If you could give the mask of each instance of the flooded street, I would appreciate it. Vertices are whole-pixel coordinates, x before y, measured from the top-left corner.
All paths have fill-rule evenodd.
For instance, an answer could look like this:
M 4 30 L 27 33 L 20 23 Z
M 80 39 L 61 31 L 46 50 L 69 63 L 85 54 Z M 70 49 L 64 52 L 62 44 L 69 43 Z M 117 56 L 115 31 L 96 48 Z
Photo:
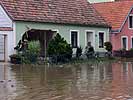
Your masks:
M 100 63 L 92 65 L 88 64 L 75 65 L 53 66 L 18 66 L 6 64 L 0 64 L 0 100 L 133 100 L 133 63 L 131 62 L 119 62 L 117 63 Z

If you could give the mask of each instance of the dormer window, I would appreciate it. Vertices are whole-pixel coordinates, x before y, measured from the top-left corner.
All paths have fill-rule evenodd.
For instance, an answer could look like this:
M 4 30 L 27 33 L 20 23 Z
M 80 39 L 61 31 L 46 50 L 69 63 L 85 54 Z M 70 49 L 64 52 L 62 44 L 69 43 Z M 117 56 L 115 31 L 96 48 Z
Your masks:
M 130 15 L 129 18 L 129 28 L 133 28 L 133 15 Z

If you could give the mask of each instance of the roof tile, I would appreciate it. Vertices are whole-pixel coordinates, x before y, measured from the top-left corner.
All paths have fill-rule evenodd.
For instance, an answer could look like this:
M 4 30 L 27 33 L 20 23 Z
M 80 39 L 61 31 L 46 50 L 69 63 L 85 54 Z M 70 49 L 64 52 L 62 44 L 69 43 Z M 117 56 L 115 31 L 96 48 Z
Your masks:
M 104 26 L 108 27 L 109 26 L 106 22 L 96 11 L 91 4 L 86 1 L 88 0 L 0 0 L 0 1 L 4 8 L 13 20 L 24 21 L 31 21 L 56 23 L 73 24 L 90 25 Z
M 120 29 L 120 28 L 128 14 L 130 10 L 133 5 L 133 1 L 131 0 L 124 0 L 126 1 L 122 0 L 124 1 L 112 2 L 97 3 L 94 3 L 93 5 L 94 7 L 104 18 L 112 27 L 113 31 L 114 30 Z

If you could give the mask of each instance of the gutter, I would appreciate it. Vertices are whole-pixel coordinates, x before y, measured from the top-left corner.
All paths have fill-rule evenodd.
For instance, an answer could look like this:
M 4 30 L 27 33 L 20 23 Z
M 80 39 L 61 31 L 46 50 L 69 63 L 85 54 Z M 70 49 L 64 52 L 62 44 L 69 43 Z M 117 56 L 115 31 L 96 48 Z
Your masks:
M 112 35 L 113 34 L 116 34 L 121 32 L 120 29 L 116 29 L 118 30 L 111 30 Z

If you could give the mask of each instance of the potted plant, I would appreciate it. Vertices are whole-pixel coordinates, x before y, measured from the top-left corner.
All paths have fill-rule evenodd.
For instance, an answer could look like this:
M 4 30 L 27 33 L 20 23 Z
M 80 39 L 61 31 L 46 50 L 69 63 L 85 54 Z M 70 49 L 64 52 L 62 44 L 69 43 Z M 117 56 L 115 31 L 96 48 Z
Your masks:
M 20 64 L 21 62 L 21 58 L 19 54 L 13 54 L 9 56 L 10 58 L 11 63 L 16 64 Z
M 109 57 L 113 56 L 112 55 L 112 46 L 111 42 L 105 42 L 104 44 L 105 48 L 107 51 L 106 55 Z

